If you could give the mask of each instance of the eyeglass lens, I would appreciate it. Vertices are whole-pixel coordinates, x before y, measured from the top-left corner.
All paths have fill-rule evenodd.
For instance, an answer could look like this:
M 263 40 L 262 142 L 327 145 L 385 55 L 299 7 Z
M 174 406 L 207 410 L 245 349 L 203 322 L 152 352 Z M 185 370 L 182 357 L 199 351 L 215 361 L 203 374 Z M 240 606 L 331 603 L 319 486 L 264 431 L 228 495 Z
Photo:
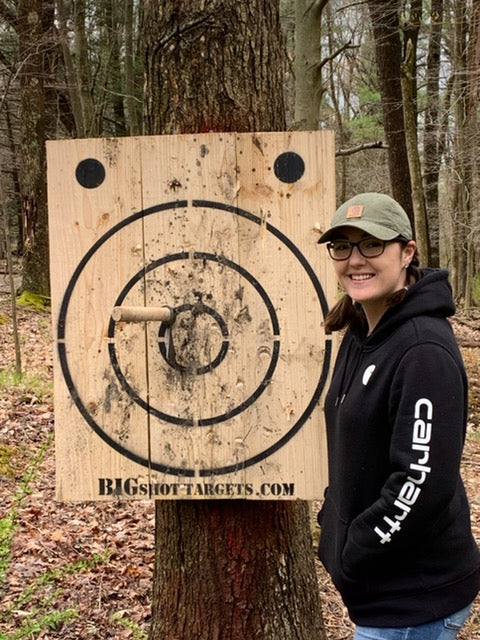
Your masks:
M 351 256 L 354 247 L 357 247 L 360 253 L 363 257 L 370 258 L 377 257 L 382 254 L 385 248 L 385 241 L 374 238 L 367 238 L 357 242 L 352 242 L 344 240 L 336 240 L 328 243 L 327 248 L 331 257 L 336 260 L 346 260 Z

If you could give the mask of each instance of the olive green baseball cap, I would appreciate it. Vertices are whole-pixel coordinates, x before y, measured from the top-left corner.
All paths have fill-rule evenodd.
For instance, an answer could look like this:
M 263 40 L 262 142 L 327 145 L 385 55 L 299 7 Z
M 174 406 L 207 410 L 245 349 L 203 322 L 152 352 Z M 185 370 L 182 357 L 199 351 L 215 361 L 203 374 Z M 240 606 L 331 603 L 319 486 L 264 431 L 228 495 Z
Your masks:
M 341 227 L 353 227 L 362 230 L 376 238 L 387 241 L 392 240 L 400 236 L 407 241 L 413 239 L 413 234 L 411 224 L 407 214 L 400 204 L 388 195 L 374 192 L 367 192 L 355 196 L 344 203 L 338 208 L 332 219 L 331 227 L 322 234 L 318 242 L 323 243 L 330 241 Z

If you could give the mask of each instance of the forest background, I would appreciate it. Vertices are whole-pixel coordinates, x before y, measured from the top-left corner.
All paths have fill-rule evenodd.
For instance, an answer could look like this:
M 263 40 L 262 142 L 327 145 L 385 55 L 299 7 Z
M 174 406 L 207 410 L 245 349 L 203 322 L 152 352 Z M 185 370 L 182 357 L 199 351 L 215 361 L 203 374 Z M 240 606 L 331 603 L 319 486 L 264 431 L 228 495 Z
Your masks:
M 390 193 L 404 206 L 414 222 L 423 264 L 449 267 L 457 305 L 466 315 L 467 363 L 476 377 L 477 343 L 475 307 L 480 304 L 479 176 L 478 171 L 478 99 L 480 67 L 480 2 L 473 0 L 392 1 L 282 0 L 279 5 L 286 56 L 277 57 L 283 76 L 287 129 L 335 129 L 337 143 L 336 162 L 338 203 L 359 191 L 375 190 Z M 51 505 L 52 435 L 48 316 L 18 312 L 26 375 L 10 377 L 13 360 L 20 371 L 20 354 L 11 350 L 10 315 L 5 315 L 1 359 L 4 395 L 0 404 L 1 415 L 2 495 L 8 497 L 0 523 L 0 588 L 7 573 L 10 591 L 5 596 L 0 638 L 45 637 L 145 637 L 151 613 L 148 601 L 152 566 L 152 512 L 131 508 L 96 509 L 90 505 L 57 511 Z M 151 132 L 144 90 L 146 25 L 142 18 L 142 4 L 165 6 L 171 3 L 104 0 L 0 0 L 0 259 L 3 273 L 14 275 L 13 288 L 49 309 L 48 239 L 45 158 L 46 139 L 139 135 Z M 350 638 L 351 626 L 325 575 L 319 576 L 323 594 L 329 597 L 325 617 L 331 639 Z M 477 466 L 478 420 L 473 413 L 473 439 L 469 440 L 468 470 Z M 67 584 L 72 579 L 85 601 L 77 598 L 73 607 Z M 465 638 L 479 637 L 477 612 Z M 203 2 L 206 26 L 210 4 L 218 12 L 219 2 Z M 475 477 L 468 475 L 473 496 L 478 494 Z M 59 568 L 50 569 L 56 556 L 65 560 Z M 86 559 L 79 560 L 75 551 L 84 550 Z M 46 522 L 55 517 L 53 531 Z
M 478 101 L 480 73 L 480 7 L 475 0 L 437 0 L 341 2 L 337 0 L 281 0 L 280 7 L 287 57 L 283 64 L 288 129 L 335 129 L 337 141 L 337 193 L 339 202 L 360 191 L 377 190 L 393 194 L 413 218 L 423 264 L 448 266 L 457 299 L 465 309 L 480 303 L 479 261 L 480 257 L 479 211 Z M 0 225 L 0 257 L 5 257 L 6 230 L 15 252 L 23 257 L 23 289 L 49 296 L 45 162 L 45 139 L 135 135 L 146 132 L 144 93 L 144 29 L 140 19 L 139 1 L 85 0 L 68 1 L 4 0 L 0 1 L 0 142 L 2 219 Z M 28 20 L 38 8 L 38 19 L 33 27 Z

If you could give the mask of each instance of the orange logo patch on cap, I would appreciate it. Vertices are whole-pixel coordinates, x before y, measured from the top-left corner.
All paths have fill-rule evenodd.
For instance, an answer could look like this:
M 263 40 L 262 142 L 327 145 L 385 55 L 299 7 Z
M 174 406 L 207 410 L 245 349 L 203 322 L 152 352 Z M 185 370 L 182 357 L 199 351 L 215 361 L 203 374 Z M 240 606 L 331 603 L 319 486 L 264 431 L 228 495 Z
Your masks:
M 346 218 L 361 218 L 363 213 L 364 205 L 360 204 L 356 205 L 353 205 L 349 206 L 346 214 Z

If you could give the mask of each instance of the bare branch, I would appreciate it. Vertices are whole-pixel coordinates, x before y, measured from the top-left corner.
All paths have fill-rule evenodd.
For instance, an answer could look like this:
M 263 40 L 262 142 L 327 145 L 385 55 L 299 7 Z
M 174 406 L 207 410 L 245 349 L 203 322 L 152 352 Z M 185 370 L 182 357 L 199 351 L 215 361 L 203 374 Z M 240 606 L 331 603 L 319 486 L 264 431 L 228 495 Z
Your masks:
M 323 69 L 324 66 L 337 57 L 346 50 L 351 49 L 358 49 L 361 47 L 358 45 L 352 45 L 350 41 L 340 47 L 329 56 L 323 59 L 318 65 L 319 70 Z
M 367 143 L 362 144 L 355 147 L 352 147 L 347 149 L 343 149 L 337 150 L 335 154 L 337 157 L 342 156 L 346 156 L 350 155 L 369 149 L 380 149 L 385 150 L 389 148 L 381 140 L 375 142 Z

